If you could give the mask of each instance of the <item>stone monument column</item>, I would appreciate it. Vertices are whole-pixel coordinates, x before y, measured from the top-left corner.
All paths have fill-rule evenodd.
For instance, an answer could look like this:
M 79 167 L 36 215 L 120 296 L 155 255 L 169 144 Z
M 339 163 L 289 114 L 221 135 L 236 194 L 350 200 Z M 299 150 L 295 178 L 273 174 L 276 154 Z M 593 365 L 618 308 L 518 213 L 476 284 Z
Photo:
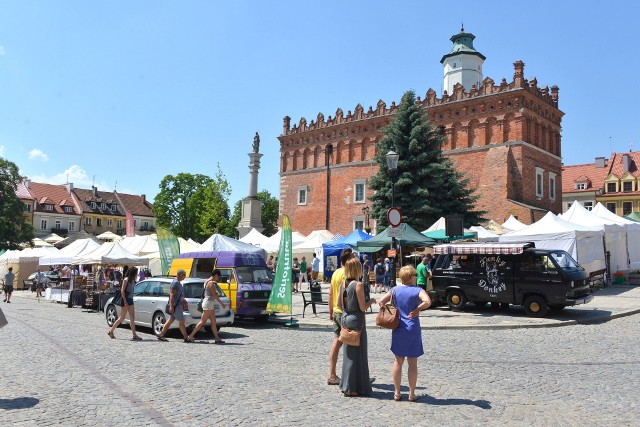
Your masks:
M 257 198 L 258 178 L 260 163 L 260 158 L 264 155 L 259 152 L 260 137 L 257 131 L 253 143 L 253 151 L 248 154 L 250 159 L 249 164 L 250 175 L 249 190 L 249 194 L 242 202 L 242 210 L 240 222 L 236 228 L 239 234 L 240 239 L 250 232 L 251 228 L 254 228 L 261 232 L 265 229 L 261 221 L 261 208 L 262 202 Z

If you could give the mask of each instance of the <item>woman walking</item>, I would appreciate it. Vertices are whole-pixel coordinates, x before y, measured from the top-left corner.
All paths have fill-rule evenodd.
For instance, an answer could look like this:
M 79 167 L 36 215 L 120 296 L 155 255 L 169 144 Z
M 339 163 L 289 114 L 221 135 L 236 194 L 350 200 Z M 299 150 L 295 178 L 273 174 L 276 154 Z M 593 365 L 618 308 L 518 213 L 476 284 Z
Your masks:
M 143 340 L 136 334 L 135 323 L 135 316 L 133 294 L 134 296 L 134 289 L 136 282 L 138 269 L 135 266 L 128 269 L 126 277 L 123 281 L 121 287 L 121 291 L 123 303 L 121 310 L 120 316 L 109 330 L 108 334 L 110 338 L 115 339 L 114 331 L 124 320 L 127 314 L 129 314 L 130 327 L 133 335 L 132 340 Z
M 217 281 L 221 274 L 220 269 L 214 269 L 211 274 L 211 277 L 204 283 L 204 296 L 202 304 L 203 312 L 199 322 L 185 341 L 193 343 L 195 334 L 205 325 L 210 318 L 211 322 L 211 328 L 215 339 L 214 344 L 222 344 L 225 342 L 219 338 L 216 324 L 215 307 L 215 300 L 221 305 L 222 309 L 226 309 L 226 307 L 219 297 L 216 289 Z
M 416 269 L 411 265 L 400 268 L 400 277 L 402 284 L 395 287 L 382 297 L 379 304 L 382 306 L 392 300 L 399 312 L 400 322 L 398 327 L 392 331 L 391 350 L 395 356 L 392 372 L 394 387 L 394 400 L 401 401 L 401 387 L 402 367 L 406 357 L 408 363 L 409 401 L 413 402 L 417 400 L 415 393 L 418 371 L 417 358 L 424 354 L 422 340 L 419 317 L 420 311 L 426 309 L 431 305 L 431 301 L 425 290 L 416 286 Z
M 360 345 L 356 346 L 345 345 L 343 356 L 342 377 L 339 386 L 346 397 L 362 396 L 368 396 L 372 391 L 370 381 L 368 362 L 367 336 L 365 320 L 365 312 L 377 301 L 372 298 L 365 302 L 364 288 L 363 283 L 357 280 L 362 274 L 362 266 L 358 258 L 351 258 L 345 263 L 344 270 L 346 279 L 339 295 L 339 304 L 343 306 L 342 326 L 350 329 L 361 330 Z

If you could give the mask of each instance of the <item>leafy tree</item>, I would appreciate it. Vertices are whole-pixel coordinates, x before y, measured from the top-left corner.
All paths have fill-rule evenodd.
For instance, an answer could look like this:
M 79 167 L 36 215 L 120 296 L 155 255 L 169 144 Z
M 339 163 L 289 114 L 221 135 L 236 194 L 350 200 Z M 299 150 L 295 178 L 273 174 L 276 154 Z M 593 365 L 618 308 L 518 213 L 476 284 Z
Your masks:
M 268 190 L 263 190 L 257 194 L 257 198 L 262 202 L 261 215 L 261 219 L 264 229 L 261 233 L 268 237 L 271 236 L 279 230 L 277 225 L 279 216 L 279 200 L 271 195 Z M 242 203 L 242 199 L 235 203 L 233 215 L 231 216 L 230 223 L 237 227 L 241 219 Z
M 228 200 L 231 190 L 219 167 L 215 179 L 201 174 L 180 173 L 176 176 L 170 175 L 165 176 L 160 184 L 160 191 L 154 200 L 153 211 L 159 226 L 169 229 L 175 235 L 186 239 L 191 238 L 198 240 L 209 237 L 213 233 L 232 235 L 233 230 L 229 223 L 229 211 Z
M 35 231 L 32 225 L 26 222 L 24 214 L 24 204 L 16 194 L 17 187 L 22 179 L 19 173 L 18 167 L 12 162 L 0 157 L 0 249 L 18 249 L 21 243 L 30 243 L 35 236 Z
M 404 94 L 394 119 L 383 131 L 383 138 L 378 142 L 375 159 L 379 165 L 379 172 L 370 180 L 370 188 L 377 191 L 372 197 L 372 214 L 381 228 L 388 227 L 386 212 L 392 205 L 392 178 L 386 164 L 386 154 L 391 150 L 399 154 L 395 190 L 395 206 L 401 210 L 404 222 L 419 230 L 423 230 L 443 216 L 459 216 L 463 218 L 465 225 L 477 224 L 483 220 L 482 216 L 483 212 L 473 211 L 478 197 L 467 187 L 469 182 L 462 173 L 455 170 L 451 160 L 443 157 L 441 147 L 445 137 L 428 122 L 427 116 L 415 102 L 415 95 L 413 91 L 409 91 Z

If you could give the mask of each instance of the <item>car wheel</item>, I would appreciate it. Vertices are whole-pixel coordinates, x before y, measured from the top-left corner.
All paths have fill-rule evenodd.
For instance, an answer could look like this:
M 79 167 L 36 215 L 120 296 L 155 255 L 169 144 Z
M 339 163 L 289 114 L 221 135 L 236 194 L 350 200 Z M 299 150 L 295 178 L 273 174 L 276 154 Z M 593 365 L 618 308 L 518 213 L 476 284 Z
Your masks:
M 447 303 L 451 309 L 456 310 L 460 310 L 465 306 L 467 302 L 467 298 L 461 290 L 457 289 L 452 289 L 447 294 Z
M 152 327 L 153 331 L 156 336 L 160 336 L 161 333 L 165 322 L 166 322 L 166 318 L 162 312 L 159 311 L 154 314 L 152 322 Z
M 527 315 L 534 317 L 543 317 L 548 313 L 549 307 L 543 297 L 539 295 L 531 295 L 525 299 L 524 304 L 524 309 Z
M 108 326 L 113 326 L 113 325 L 118 318 L 118 314 L 115 305 L 111 304 L 110 304 L 105 311 L 106 319 Z

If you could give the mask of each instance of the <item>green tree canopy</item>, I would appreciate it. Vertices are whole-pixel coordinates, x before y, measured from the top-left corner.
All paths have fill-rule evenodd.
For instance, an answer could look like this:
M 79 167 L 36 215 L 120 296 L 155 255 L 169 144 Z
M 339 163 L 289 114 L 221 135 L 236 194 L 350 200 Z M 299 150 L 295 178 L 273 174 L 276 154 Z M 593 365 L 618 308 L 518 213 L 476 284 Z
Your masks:
M 20 244 L 25 243 L 30 243 L 35 236 L 35 231 L 32 225 L 26 222 L 24 214 L 24 204 L 16 194 L 17 187 L 22 179 L 19 173 L 18 167 L 12 162 L 0 157 L 0 249 L 18 249 Z
M 419 230 L 427 228 L 441 217 L 460 216 L 466 225 L 477 224 L 482 221 L 482 212 L 473 211 L 478 197 L 467 187 L 469 182 L 462 173 L 455 171 L 452 161 L 442 156 L 441 147 L 444 141 L 444 136 L 428 122 L 427 116 L 415 102 L 415 95 L 413 91 L 409 91 L 404 94 L 393 121 L 383 129 L 383 138 L 378 142 L 375 159 L 379 166 L 379 172 L 371 179 L 369 187 L 377 192 L 372 197 L 372 215 L 376 220 L 379 228 L 388 227 L 386 212 L 392 205 L 392 178 L 386 164 L 386 154 L 391 150 L 399 154 L 395 190 L 395 206 L 401 210 L 404 222 Z
M 201 174 L 180 173 L 176 176 L 170 175 L 165 176 L 160 184 L 160 191 L 154 201 L 153 210 L 158 226 L 169 229 L 172 233 L 185 239 L 192 238 L 197 241 L 201 241 L 216 233 L 233 236 L 235 231 L 229 220 L 230 209 L 227 202 L 231 192 L 229 184 L 219 167 L 215 179 Z
M 279 230 L 277 225 L 279 216 L 279 200 L 271 195 L 269 191 L 263 190 L 257 194 L 257 198 L 262 202 L 261 215 L 261 219 L 264 229 L 261 233 L 268 237 L 271 236 Z M 242 200 L 239 200 L 234 206 L 234 211 L 231 217 L 230 223 L 237 227 L 241 219 L 242 204 Z

